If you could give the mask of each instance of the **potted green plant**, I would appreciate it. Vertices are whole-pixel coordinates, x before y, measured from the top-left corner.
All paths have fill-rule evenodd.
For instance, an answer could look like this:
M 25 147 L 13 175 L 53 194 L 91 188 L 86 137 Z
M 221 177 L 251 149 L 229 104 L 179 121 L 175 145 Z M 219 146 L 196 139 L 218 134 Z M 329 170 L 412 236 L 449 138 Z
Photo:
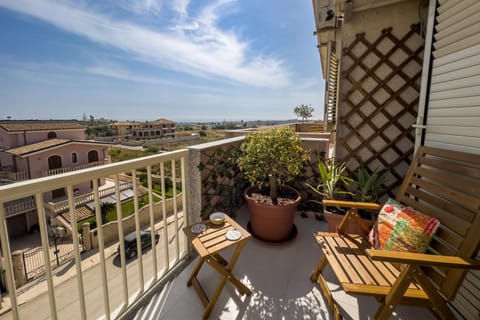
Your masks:
M 296 132 L 286 127 L 282 127 L 258 132 L 247 136 L 241 147 L 242 154 L 237 161 L 240 169 L 248 180 L 251 186 L 245 190 L 244 194 L 250 213 L 250 226 L 254 235 L 266 241 L 282 241 L 287 239 L 292 232 L 294 215 L 297 207 L 301 200 L 300 193 L 287 185 L 292 182 L 299 176 L 310 155 L 302 148 L 300 136 Z
M 335 158 L 331 158 L 324 161 L 318 161 L 318 168 L 320 179 L 319 184 L 315 187 L 309 184 L 307 184 L 313 191 L 320 195 L 325 199 L 333 200 L 338 196 L 351 195 L 352 193 L 342 188 L 347 185 L 354 180 L 345 175 L 346 165 L 344 162 L 338 163 L 335 162 Z
M 340 198 L 344 198 L 347 196 L 352 196 L 352 193 L 344 189 L 354 180 L 345 174 L 345 172 L 347 167 L 345 162 L 336 163 L 335 158 L 331 158 L 324 161 L 318 161 L 318 169 L 320 181 L 315 187 L 310 184 L 306 185 L 325 200 L 334 200 Z M 345 212 L 342 208 L 332 207 L 323 207 L 323 215 L 328 224 L 328 228 L 330 232 L 335 232 L 345 213 Z M 322 201 L 312 200 L 318 203 L 322 204 Z
M 348 177 L 345 172 L 347 167 L 344 162 L 336 163 L 334 159 L 330 159 L 325 162 L 318 162 L 318 169 L 321 181 L 316 187 L 308 185 L 313 191 L 322 196 L 324 200 L 348 200 L 350 198 L 357 202 L 357 207 L 364 207 L 360 203 L 372 202 L 376 201 L 381 190 L 386 177 L 386 173 L 381 173 L 376 170 L 372 172 L 361 166 L 355 173 L 354 178 Z M 346 212 L 343 208 L 332 206 L 324 206 L 323 213 L 328 225 L 329 232 L 336 232 L 341 221 Z M 374 224 L 375 214 L 370 211 L 363 209 L 358 209 L 358 213 L 363 219 L 364 224 L 368 227 Z M 362 229 L 354 224 L 349 224 L 344 232 L 348 233 L 363 234 Z M 353 192 L 346 190 L 351 183 L 353 186 Z
M 352 192 L 354 201 L 361 202 L 375 202 L 378 200 L 379 194 L 383 189 L 383 185 L 385 181 L 387 175 L 387 171 L 380 172 L 376 169 L 372 171 L 362 166 L 355 171 L 354 178 L 352 182 L 354 187 L 353 194 Z M 362 217 L 372 219 L 370 220 L 375 220 L 376 216 L 376 212 L 365 210 L 361 210 L 363 211 L 359 211 Z
M 378 195 L 383 189 L 383 185 L 386 178 L 387 172 L 380 172 L 376 170 L 370 171 L 364 167 L 359 167 L 356 171 L 354 176 L 353 183 L 355 187 L 353 194 L 354 196 L 354 200 L 360 202 L 374 202 L 378 200 Z

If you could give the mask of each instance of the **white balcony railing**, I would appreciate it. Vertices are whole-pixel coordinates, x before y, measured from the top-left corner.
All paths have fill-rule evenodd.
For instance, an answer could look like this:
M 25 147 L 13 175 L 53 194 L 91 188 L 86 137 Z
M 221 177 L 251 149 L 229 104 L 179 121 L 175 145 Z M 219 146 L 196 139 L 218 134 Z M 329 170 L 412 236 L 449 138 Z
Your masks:
M 0 179 L 4 179 L 14 181 L 14 182 L 23 181 L 28 179 L 28 173 L 24 171 L 17 172 L 5 171 L 0 171 Z
M 35 201 L 33 198 L 27 198 L 22 200 L 16 201 L 13 203 L 5 204 L 5 214 L 7 217 L 12 216 L 26 212 L 34 210 L 36 208 Z
M 103 165 L 108 163 L 107 161 L 103 160 L 99 161 L 96 161 L 85 164 L 65 167 L 48 170 L 47 170 L 43 172 L 43 176 L 50 176 L 69 172 L 76 171 L 84 169 Z
M 9 237 L 7 229 L 5 203 L 32 196 L 35 200 L 46 273 L 45 278 L 50 314 L 49 319 L 57 319 L 65 315 L 65 300 L 70 299 L 69 305 L 74 309 L 78 319 L 116 318 L 145 295 L 148 290 L 161 283 L 162 279 L 182 261 L 187 252 L 187 242 L 180 228 L 187 224 L 189 215 L 187 211 L 188 180 L 189 150 L 179 150 L 170 152 L 92 168 L 0 186 L 0 238 L 8 297 L 4 297 L 1 308 L 7 301 L 11 306 L 10 319 L 27 319 L 32 316 L 22 296 L 17 297 L 16 280 L 18 270 L 13 268 Z M 70 223 L 75 259 L 75 273 L 77 293 L 64 293 L 62 285 L 54 286 L 54 277 L 49 257 L 49 236 L 43 198 L 43 194 L 61 188 L 66 188 L 71 219 Z M 79 250 L 79 238 L 75 213 L 74 185 L 91 181 L 93 185 L 93 195 L 97 225 L 95 236 L 98 241 L 99 264 L 95 266 L 95 272 L 99 280 L 84 280 L 84 274 L 94 268 L 86 269 L 82 267 L 82 256 Z M 137 182 L 137 171 L 143 168 L 147 173 L 148 205 L 139 210 L 138 183 L 133 183 L 133 194 L 134 222 L 130 227 L 122 219 L 122 215 L 118 213 L 116 221 L 102 225 L 101 207 L 98 180 L 107 177 L 115 177 L 115 195 L 117 212 L 122 212 L 120 174 L 131 173 L 132 181 Z M 138 240 L 142 229 L 148 229 L 152 238 L 152 249 L 142 251 L 141 241 L 137 242 L 136 250 L 138 254 L 135 259 L 127 264 L 124 241 L 119 241 L 120 252 L 119 257 L 106 257 L 106 245 L 104 241 L 104 229 L 110 234 L 115 230 L 118 239 L 123 239 L 126 228 L 134 228 Z M 165 201 L 153 203 L 152 170 L 159 170 L 161 189 L 161 197 L 165 199 L 165 178 L 167 177 L 173 182 L 173 195 L 175 199 L 180 197 L 178 206 L 175 200 L 168 217 Z M 140 211 L 149 216 L 149 224 L 145 226 L 140 225 Z M 160 232 L 160 241 L 156 245 L 154 231 Z M 48 308 L 43 301 L 38 310 L 44 312 Z M 176 192 L 179 179 L 181 183 L 181 194 Z M 116 248 L 117 244 L 113 243 L 108 248 Z M 155 216 L 161 216 L 160 220 L 155 220 Z

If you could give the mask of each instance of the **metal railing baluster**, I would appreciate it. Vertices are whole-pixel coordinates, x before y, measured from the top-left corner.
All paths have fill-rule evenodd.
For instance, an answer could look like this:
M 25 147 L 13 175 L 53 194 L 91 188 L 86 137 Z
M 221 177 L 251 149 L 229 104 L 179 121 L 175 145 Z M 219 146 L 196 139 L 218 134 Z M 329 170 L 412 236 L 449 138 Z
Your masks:
M 49 250 L 48 232 L 45 219 L 46 217 L 43 202 L 43 193 L 35 193 L 36 200 L 38 217 L 42 248 L 43 249 L 45 269 L 46 273 L 46 278 L 48 289 L 49 301 L 51 313 L 51 320 L 57 320 L 57 315 L 55 293 L 53 283 Z
M 117 222 L 118 231 L 120 250 L 121 269 L 122 277 L 122 286 L 123 290 L 124 306 L 127 307 L 129 303 L 128 291 L 128 287 L 126 267 L 125 247 L 124 238 L 123 226 L 122 221 L 122 210 L 120 194 L 119 181 L 119 176 L 117 173 L 115 176 L 115 196 L 116 200 Z
M 12 258 L 9 240 L 7 227 L 4 207 L 4 203 L 0 201 L 0 238 L 2 251 L 2 255 L 4 258 L 4 267 L 6 274 L 6 282 L 11 304 L 12 312 L 12 316 L 14 320 L 19 320 L 19 314 L 16 293 L 16 289 L 13 271 Z
M 110 320 L 110 307 L 108 291 L 108 284 L 106 268 L 105 249 L 104 240 L 104 236 L 102 224 L 103 224 L 99 196 L 99 187 L 98 180 L 94 178 L 93 183 L 93 187 L 95 207 L 95 213 L 97 225 L 98 242 L 100 259 L 101 272 L 102 284 L 103 296 L 104 300 L 105 316 L 106 320 Z
M 74 197 L 73 190 L 73 185 L 67 185 L 67 194 L 68 198 L 71 221 L 72 234 L 73 244 L 73 248 L 75 256 L 75 261 L 77 277 L 77 284 L 79 297 L 80 307 L 80 311 L 81 319 L 87 319 L 86 312 L 86 307 L 84 290 L 82 270 L 81 263 L 81 258 L 79 248 L 79 243 L 77 227 L 77 221 L 75 211 Z
M 147 168 L 147 176 L 149 204 L 149 209 L 150 227 L 151 231 L 152 251 L 153 276 L 154 283 L 158 278 L 158 269 L 156 249 L 155 232 L 156 232 L 155 227 L 155 221 L 153 209 L 153 194 L 152 173 L 152 169 L 150 164 Z
M 187 200 L 187 196 L 190 192 L 189 187 L 187 184 L 188 179 L 187 174 L 185 157 L 183 155 L 181 158 L 181 170 L 182 192 L 182 204 L 183 218 L 184 226 L 190 225 L 189 210 L 188 212 Z M 189 247 L 188 245 L 188 241 L 184 241 L 184 252 L 188 252 Z
M 140 224 L 138 196 L 138 188 L 137 181 L 136 168 L 131 171 L 132 175 L 133 189 L 134 210 L 135 224 L 136 239 L 137 251 L 137 256 L 138 272 L 139 278 L 140 294 L 143 294 L 144 290 L 144 276 L 143 271 L 142 248 L 142 242 L 140 230 Z
M 166 200 L 165 179 L 165 173 L 164 162 L 160 162 L 161 184 L 162 193 L 161 191 L 162 198 L 162 206 L 163 228 L 164 247 L 165 261 L 165 271 L 166 273 L 169 269 L 169 258 L 168 237 L 168 225 L 167 221 L 166 204 Z
M 171 162 L 172 170 L 172 178 L 173 200 L 173 206 L 174 224 L 175 244 L 175 262 L 179 262 L 179 247 L 178 220 L 177 198 L 176 168 L 176 160 L 172 158 Z

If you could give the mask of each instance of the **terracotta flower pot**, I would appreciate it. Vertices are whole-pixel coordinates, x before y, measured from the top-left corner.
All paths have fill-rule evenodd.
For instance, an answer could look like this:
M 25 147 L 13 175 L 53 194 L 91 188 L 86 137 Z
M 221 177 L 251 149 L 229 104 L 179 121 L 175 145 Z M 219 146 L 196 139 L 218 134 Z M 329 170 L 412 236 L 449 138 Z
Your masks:
M 296 212 L 296 209 L 301 200 L 301 196 L 295 189 L 288 187 L 288 193 L 294 194 L 295 196 L 292 202 L 288 204 L 281 204 L 275 205 L 259 203 L 251 197 L 252 193 L 258 192 L 258 189 L 254 187 L 250 187 L 245 190 L 244 196 L 250 212 L 250 224 L 252 233 L 258 238 L 265 241 L 276 242 L 287 240 L 292 232 L 294 216 Z
M 345 215 L 334 213 L 324 209 L 323 213 L 326 220 L 327 220 L 328 226 L 328 231 L 336 234 L 338 226 L 343 219 Z M 345 233 L 350 234 L 356 234 L 365 235 L 365 234 L 362 230 L 357 224 L 352 223 L 348 225 L 347 226 L 345 232 Z M 365 224 L 370 228 L 373 226 L 374 222 L 375 221 L 364 219 L 362 219 Z

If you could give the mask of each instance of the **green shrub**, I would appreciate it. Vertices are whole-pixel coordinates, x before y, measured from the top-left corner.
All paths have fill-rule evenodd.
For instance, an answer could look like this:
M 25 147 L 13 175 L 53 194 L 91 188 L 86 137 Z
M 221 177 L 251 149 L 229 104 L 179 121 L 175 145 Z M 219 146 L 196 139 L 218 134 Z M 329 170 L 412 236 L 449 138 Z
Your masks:
M 310 158 L 308 153 L 302 148 L 300 136 L 294 131 L 286 127 L 282 127 L 258 132 L 247 136 L 241 147 L 242 154 L 238 160 L 238 164 L 241 170 L 252 186 L 265 187 L 269 187 L 270 195 L 273 203 L 277 203 L 277 192 L 278 186 L 282 186 L 292 182 L 299 176 L 307 162 Z

